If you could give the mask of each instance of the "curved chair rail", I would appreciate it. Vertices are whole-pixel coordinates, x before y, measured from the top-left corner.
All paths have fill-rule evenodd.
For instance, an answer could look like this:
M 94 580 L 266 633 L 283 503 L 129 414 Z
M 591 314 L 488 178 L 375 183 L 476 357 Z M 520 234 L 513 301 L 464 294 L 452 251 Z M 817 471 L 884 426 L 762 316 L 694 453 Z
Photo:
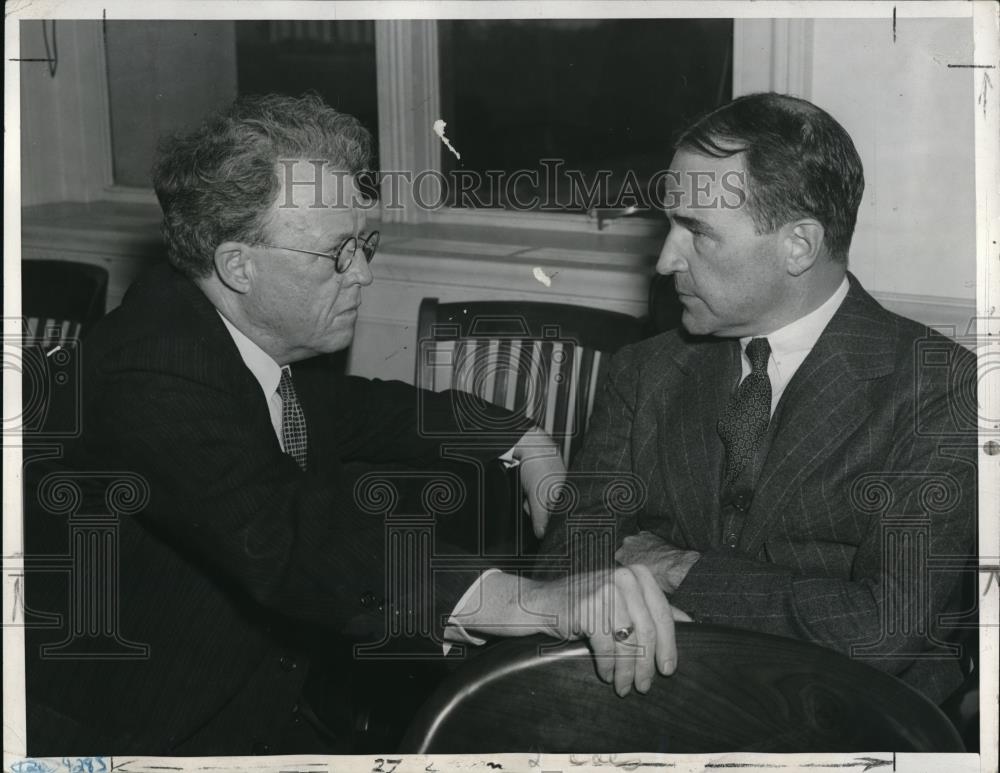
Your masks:
M 953 726 L 936 706 L 898 679 L 826 648 L 790 639 L 713 625 L 677 624 L 679 668 L 671 677 L 658 676 L 648 694 L 631 693 L 622 699 L 596 676 L 589 650 L 584 643 L 555 644 L 542 636 L 502 641 L 458 668 L 423 706 L 404 738 L 401 751 L 418 754 L 487 752 L 606 753 L 639 752 L 684 753 L 735 752 L 965 751 Z

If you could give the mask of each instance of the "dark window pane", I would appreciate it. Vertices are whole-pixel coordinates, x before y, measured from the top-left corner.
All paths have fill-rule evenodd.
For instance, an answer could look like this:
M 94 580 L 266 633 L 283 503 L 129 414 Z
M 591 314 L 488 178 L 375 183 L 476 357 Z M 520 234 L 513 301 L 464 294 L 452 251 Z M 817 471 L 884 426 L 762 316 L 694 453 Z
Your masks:
M 226 21 L 107 21 L 105 29 L 114 182 L 123 186 L 151 187 L 151 171 L 155 146 L 160 137 L 197 125 L 205 115 L 231 101 L 236 93 L 233 34 L 233 23 Z
M 307 91 L 315 91 L 331 106 L 358 118 L 377 140 L 378 135 L 374 29 L 373 21 L 334 21 L 289 20 L 285 21 L 243 21 L 236 24 L 239 94 L 277 93 L 298 96 Z
M 264 21 L 108 21 L 105 26 L 114 176 L 117 185 L 148 187 L 156 142 L 162 136 L 195 127 L 210 113 L 225 106 L 239 94 L 271 93 L 298 95 L 313 89 L 334 107 L 357 116 L 377 137 L 377 105 L 373 22 Z
M 586 186 L 600 180 L 601 169 L 608 175 L 606 187 L 597 189 L 597 200 L 587 201 L 579 187 L 574 191 L 561 176 L 556 201 L 549 186 L 550 204 L 575 212 L 589 205 L 624 206 L 632 202 L 621 188 L 631 185 L 629 172 L 642 190 L 655 172 L 669 166 L 672 138 L 696 116 L 731 99 L 732 19 L 637 19 L 633 20 L 440 21 L 442 97 L 442 118 L 447 121 L 446 135 L 461 154 L 461 162 L 445 150 L 445 170 L 468 170 L 484 176 L 488 170 L 538 170 L 538 187 L 532 177 L 523 177 L 519 185 L 485 183 L 463 202 L 455 200 L 456 185 L 451 185 L 452 205 L 521 208 L 545 188 L 541 159 L 561 159 L 565 164 L 560 173 L 574 169 Z

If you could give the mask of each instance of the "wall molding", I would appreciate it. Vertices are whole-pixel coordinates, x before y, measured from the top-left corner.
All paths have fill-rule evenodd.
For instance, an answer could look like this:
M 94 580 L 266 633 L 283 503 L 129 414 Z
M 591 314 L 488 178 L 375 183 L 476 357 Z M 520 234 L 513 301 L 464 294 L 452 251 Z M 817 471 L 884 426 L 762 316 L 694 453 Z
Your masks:
M 761 91 L 775 91 L 810 100 L 812 89 L 813 44 L 813 19 L 736 19 L 734 23 L 733 97 Z
M 539 300 L 605 308 L 639 316 L 646 315 L 649 281 L 654 271 L 657 244 L 649 239 L 449 226 L 384 224 L 384 246 L 372 267 L 376 282 L 364 291 L 355 345 L 350 354 L 349 372 L 370 377 L 411 379 L 413 370 L 413 343 L 420 299 L 435 296 L 443 302 L 469 300 Z M 149 263 L 160 258 L 162 250 L 157 231 L 160 211 L 155 207 L 105 202 L 87 205 L 62 204 L 28 208 L 23 213 L 23 259 L 54 257 L 104 264 L 110 271 L 109 309 L 117 305 L 129 282 Z M 976 301 L 972 299 L 875 291 L 871 292 L 886 308 L 954 336 L 964 336 L 976 330 Z M 550 279 L 549 287 L 537 279 L 534 269 L 541 268 Z
M 978 328 L 978 313 L 975 299 L 873 291 L 869 293 L 881 304 L 891 311 L 922 323 L 951 337 L 961 337 L 975 335 Z
M 432 130 L 433 122 L 440 117 L 439 63 L 437 22 L 433 20 L 392 20 L 375 22 L 375 42 L 379 122 L 379 162 L 382 170 L 407 170 L 416 174 L 424 170 L 438 170 L 442 167 L 440 141 Z M 411 191 L 401 183 L 399 192 L 402 208 L 383 208 L 382 222 L 424 222 L 429 214 L 413 204 Z

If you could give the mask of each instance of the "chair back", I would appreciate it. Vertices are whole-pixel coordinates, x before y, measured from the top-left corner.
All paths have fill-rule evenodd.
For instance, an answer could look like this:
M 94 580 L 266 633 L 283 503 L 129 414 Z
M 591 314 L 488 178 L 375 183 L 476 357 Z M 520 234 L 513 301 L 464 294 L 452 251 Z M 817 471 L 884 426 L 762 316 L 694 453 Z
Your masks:
M 103 267 L 81 263 L 55 260 L 27 260 L 21 262 L 22 294 L 22 313 L 26 324 L 25 339 L 46 349 L 79 339 L 104 315 L 107 295 L 108 271 Z
M 81 364 L 80 340 L 104 314 L 109 272 L 101 266 L 57 260 L 26 260 L 21 263 L 22 291 L 23 345 L 16 355 L 17 363 L 10 363 L 22 372 L 22 411 L 5 422 L 4 431 L 20 430 L 25 440 L 48 440 L 78 436 L 80 431 L 80 407 L 81 397 L 79 379 Z
M 656 676 L 649 692 L 619 698 L 611 686 L 598 679 L 588 647 L 580 642 L 560 645 L 542 637 L 505 640 L 470 659 L 452 673 L 422 707 L 403 738 L 401 753 L 442 754 L 524 752 L 606 754 L 610 753 L 853 752 L 864 750 L 927 752 L 962 752 L 963 745 L 953 726 L 937 707 L 897 678 L 823 647 L 790 639 L 708 624 L 677 624 L 678 670 L 670 677 Z
M 598 381 L 609 354 L 643 337 L 643 321 L 625 314 L 606 310 L 557 303 L 517 301 L 489 301 L 441 303 L 435 298 L 424 298 L 419 310 L 415 382 L 418 387 L 439 391 L 450 388 L 465 391 L 512 410 L 522 410 L 558 442 L 567 465 L 579 447 L 593 408 Z

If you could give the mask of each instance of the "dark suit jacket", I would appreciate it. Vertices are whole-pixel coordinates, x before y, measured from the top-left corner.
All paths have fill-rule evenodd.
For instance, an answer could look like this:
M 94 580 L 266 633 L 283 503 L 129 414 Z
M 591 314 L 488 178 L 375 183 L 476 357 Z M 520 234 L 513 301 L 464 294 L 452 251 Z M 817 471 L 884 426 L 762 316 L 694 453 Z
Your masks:
M 296 641 L 287 636 L 288 622 L 315 625 L 354 640 L 378 641 L 385 629 L 386 544 L 383 516 L 366 514 L 355 504 L 354 477 L 344 472 L 347 461 L 420 467 L 439 459 L 443 436 L 479 442 L 468 454 L 485 461 L 503 453 L 529 424 L 512 425 L 509 412 L 462 398 L 464 421 L 455 418 L 452 395 L 421 393 L 410 385 L 340 376 L 324 356 L 293 365 L 293 376 L 308 426 L 307 472 L 280 450 L 260 386 L 245 365 L 216 311 L 196 286 L 165 264 L 146 275 L 83 344 L 83 439 L 68 452 L 65 468 L 76 471 L 132 471 L 146 478 L 151 493 L 147 507 L 118 524 L 119 593 L 97 591 L 100 601 L 118 605 L 118 636 L 150 647 L 147 658 L 55 660 L 38 656 L 40 645 L 61 640 L 67 631 L 30 630 L 28 644 L 29 751 L 33 754 L 245 754 L 265 748 L 298 702 L 308 664 Z M 420 600 L 433 597 L 435 628 L 479 572 L 457 571 L 434 575 L 433 587 L 415 587 L 391 599 L 390 614 L 411 615 Z M 31 575 L 27 595 L 34 610 L 67 612 L 66 576 Z M 28 544 L 29 554 L 63 552 L 37 540 Z M 509 431 L 491 436 L 485 428 L 495 419 L 504 419 Z
M 607 383 L 597 402 L 585 443 L 570 472 L 579 497 L 575 514 L 615 512 L 618 540 L 638 530 L 650 530 L 676 546 L 702 553 L 671 601 L 698 619 L 812 641 L 851 655 L 853 645 L 872 645 L 852 655 L 901 677 L 938 702 L 962 681 L 957 659 L 933 642 L 942 636 L 937 614 L 958 611 L 959 572 L 921 573 L 927 554 L 938 559 L 974 555 L 976 499 L 976 359 L 959 345 L 881 307 L 853 277 L 846 299 L 786 388 L 775 416 L 779 421 L 747 512 L 733 511 L 735 528 L 723 527 L 720 479 L 724 449 L 715 425 L 740 375 L 737 341 L 713 338 L 694 339 L 676 330 L 625 348 L 610 364 Z M 543 564 L 567 556 L 567 525 L 572 519 L 555 518 L 542 549 Z

